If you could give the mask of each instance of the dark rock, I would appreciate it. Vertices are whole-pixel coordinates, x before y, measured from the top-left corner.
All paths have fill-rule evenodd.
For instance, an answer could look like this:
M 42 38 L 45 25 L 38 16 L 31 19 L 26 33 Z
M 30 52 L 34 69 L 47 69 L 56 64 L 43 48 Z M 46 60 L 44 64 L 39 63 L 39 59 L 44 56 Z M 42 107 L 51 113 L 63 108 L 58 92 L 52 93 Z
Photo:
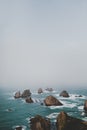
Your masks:
M 43 101 L 41 104 L 42 105 L 44 105 Z
M 16 130 L 22 130 L 22 128 L 23 127 L 19 126 L 14 129 Z
M 62 112 L 58 115 L 57 120 L 56 126 L 57 124 L 57 130 L 87 130 L 87 122 L 83 121 L 79 119 L 68 116 L 65 112 Z
M 47 88 L 44 90 L 51 92 L 53 91 L 53 88 Z
M 20 98 L 21 96 L 21 94 L 19 90 L 18 92 L 16 92 L 14 97 L 16 98 Z
M 69 96 L 68 92 L 64 90 L 64 92 L 63 90 L 60 94 L 60 96 L 66 97 L 70 97 Z
M 25 98 L 31 96 L 31 93 L 29 89 L 28 90 L 24 90 L 24 91 L 21 96 L 23 98 Z
M 76 95 L 75 97 L 82 97 L 82 95 L 77 95 L 79 96 Z
M 42 88 L 39 88 L 38 90 L 38 94 L 44 93 L 43 92 Z
M 30 119 L 30 126 L 31 130 L 50 130 L 50 121 L 44 118 L 39 115 L 35 116 L 34 118 Z
M 87 112 L 87 100 L 85 100 L 84 107 L 85 112 Z
M 29 98 L 26 98 L 26 102 L 29 103 L 33 103 L 33 101 L 31 97 L 27 97 Z
M 10 108 L 9 107 L 8 112 L 12 112 L 14 110 Z
M 63 105 L 59 100 L 54 97 L 55 96 L 50 95 L 49 97 L 48 95 L 44 101 L 45 105 L 48 106 L 58 106 Z

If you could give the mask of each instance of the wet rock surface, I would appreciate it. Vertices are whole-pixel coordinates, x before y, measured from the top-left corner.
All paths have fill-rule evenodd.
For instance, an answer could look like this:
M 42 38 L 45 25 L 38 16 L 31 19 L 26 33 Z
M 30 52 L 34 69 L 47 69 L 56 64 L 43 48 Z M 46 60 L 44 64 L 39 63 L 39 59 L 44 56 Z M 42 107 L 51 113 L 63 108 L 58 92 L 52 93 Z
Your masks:
M 19 90 L 17 93 L 16 91 L 14 98 L 20 98 L 21 96 L 21 94 Z
M 50 130 L 50 121 L 44 118 L 39 115 L 37 115 L 37 116 L 31 119 L 30 122 L 30 126 L 31 130 Z
M 57 130 L 87 130 L 87 122 L 83 121 L 79 119 L 68 116 L 65 112 L 62 112 L 58 115 L 57 120 Z
M 21 95 L 20 91 L 16 92 L 14 98 L 26 98 L 31 96 L 31 93 L 29 89 L 26 89 L 26 91 L 25 89 Z
M 31 93 L 29 89 L 26 90 L 25 89 L 21 96 L 23 98 L 25 98 L 31 96 Z
M 38 94 L 44 93 L 43 92 L 42 88 L 39 88 L 38 90 Z
M 33 101 L 31 97 L 29 97 L 24 100 L 28 103 L 33 103 Z
M 60 96 L 65 97 L 69 97 L 69 96 L 68 92 L 64 90 L 64 92 L 63 90 L 60 94 Z
M 85 112 L 87 113 L 87 100 L 85 100 L 84 107 Z
M 51 95 L 49 97 L 48 95 L 44 101 L 45 105 L 48 106 L 59 106 L 63 105 L 58 99 Z
M 52 122 L 49 120 L 44 118 L 39 115 L 38 115 L 35 117 L 31 119 L 30 120 L 30 126 L 31 130 L 87 130 L 87 122 L 83 121 L 79 119 L 75 118 L 72 117 L 67 115 L 68 114 L 63 111 L 61 112 L 60 113 L 57 117 L 56 122 Z

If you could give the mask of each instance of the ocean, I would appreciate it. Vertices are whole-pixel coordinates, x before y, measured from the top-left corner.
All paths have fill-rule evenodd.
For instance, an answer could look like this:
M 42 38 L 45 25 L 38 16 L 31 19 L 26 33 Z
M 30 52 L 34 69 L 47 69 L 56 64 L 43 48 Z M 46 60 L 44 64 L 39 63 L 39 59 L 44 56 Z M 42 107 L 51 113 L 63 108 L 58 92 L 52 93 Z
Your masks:
M 60 97 L 59 95 L 62 90 L 61 90 L 57 88 L 52 92 L 44 91 L 44 93 L 40 94 L 37 93 L 37 90 L 35 90 L 31 91 L 32 95 L 31 96 L 34 102 L 35 103 L 28 104 L 30 103 L 26 103 L 24 99 L 14 99 L 15 90 L 8 90 L 0 89 L 0 130 L 15 130 L 15 127 L 18 126 L 23 126 L 23 130 L 30 130 L 30 124 L 29 126 L 30 119 L 36 115 L 40 115 L 46 118 L 48 118 L 53 122 L 57 121 L 56 120 L 56 118 L 61 111 L 63 111 L 67 112 L 67 114 L 73 117 L 74 117 L 87 121 L 87 117 L 84 112 L 83 108 L 84 104 L 84 102 L 87 98 L 87 89 L 82 88 L 78 89 L 67 89 L 68 92 L 70 96 L 69 98 Z M 48 95 L 52 95 L 56 97 L 57 99 L 63 103 L 63 106 L 50 106 L 50 107 L 43 105 L 41 105 L 41 103 Z M 81 95 L 81 97 L 78 96 Z M 30 87 L 29 89 L 31 90 Z

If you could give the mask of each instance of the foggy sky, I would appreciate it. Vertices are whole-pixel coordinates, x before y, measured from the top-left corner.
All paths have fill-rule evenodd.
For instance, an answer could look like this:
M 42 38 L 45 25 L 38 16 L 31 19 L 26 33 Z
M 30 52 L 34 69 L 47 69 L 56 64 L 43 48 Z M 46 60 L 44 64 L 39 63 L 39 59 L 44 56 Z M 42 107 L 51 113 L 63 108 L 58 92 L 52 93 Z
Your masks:
M 52 87 L 56 86 L 60 87 L 69 86 L 77 87 L 82 86 L 87 86 L 87 0 L 49 0 L 0 0 L 0 87 L 18 87 L 16 86 L 25 87 Z

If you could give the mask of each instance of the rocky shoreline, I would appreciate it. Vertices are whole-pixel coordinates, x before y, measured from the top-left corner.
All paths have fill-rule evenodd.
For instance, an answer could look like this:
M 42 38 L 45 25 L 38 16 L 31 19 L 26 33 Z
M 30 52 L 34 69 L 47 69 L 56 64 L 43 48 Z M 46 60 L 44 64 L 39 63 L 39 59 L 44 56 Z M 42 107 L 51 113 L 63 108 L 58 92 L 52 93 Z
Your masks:
M 56 121 L 54 124 L 54 127 L 53 124 L 53 122 L 50 121 L 50 119 L 45 118 L 40 115 L 36 115 L 36 116 L 30 119 L 30 129 L 33 130 L 87 130 L 87 122 L 80 119 L 69 116 L 68 114 L 63 111 L 61 112 L 59 112 L 61 113 L 57 116 Z M 47 91 L 52 92 L 48 95 L 50 96 L 45 97 L 45 98 L 41 104 L 41 105 L 50 106 L 61 106 L 63 105 L 57 98 L 52 95 L 52 93 L 53 89 L 49 88 L 50 89 L 47 88 L 46 92 Z M 30 90 L 28 89 L 26 90 L 24 90 L 23 93 L 20 93 L 20 91 L 16 92 L 14 98 L 16 99 L 20 98 L 24 98 L 27 104 L 28 103 L 34 103 L 33 99 L 31 97 L 32 94 Z M 61 96 L 65 98 L 69 98 L 70 96 L 70 94 L 65 90 L 64 90 L 58 95 Z M 85 100 L 84 103 L 83 111 L 87 114 L 87 100 Z M 39 88 L 37 92 L 39 94 L 43 94 L 44 92 L 42 88 Z M 20 127 L 18 128 L 16 129 L 18 130 L 22 130 L 22 128 Z M 80 96 L 76 96 L 78 99 L 78 97 L 82 97 L 81 95 Z M 53 126 L 54 128 L 52 128 Z
M 79 120 L 81 119 L 74 118 L 70 116 L 66 115 L 68 114 L 66 113 L 64 111 L 60 112 L 60 113 L 57 117 L 55 124 L 55 129 L 58 130 L 87 130 L 87 122 L 85 121 Z M 35 117 L 30 119 L 30 126 L 31 130 L 51 130 L 51 121 L 48 119 L 41 117 L 43 116 L 37 115 Z

